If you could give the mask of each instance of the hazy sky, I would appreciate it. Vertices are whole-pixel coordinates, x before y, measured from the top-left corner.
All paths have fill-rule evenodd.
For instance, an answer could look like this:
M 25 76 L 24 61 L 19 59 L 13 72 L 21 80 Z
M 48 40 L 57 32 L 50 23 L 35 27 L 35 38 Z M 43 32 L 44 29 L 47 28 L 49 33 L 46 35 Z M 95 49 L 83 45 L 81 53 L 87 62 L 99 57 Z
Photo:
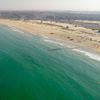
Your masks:
M 100 0 L 0 0 L 0 10 L 76 10 L 80 11 L 82 10 L 87 11 L 85 10 L 92 11 L 100 11 Z

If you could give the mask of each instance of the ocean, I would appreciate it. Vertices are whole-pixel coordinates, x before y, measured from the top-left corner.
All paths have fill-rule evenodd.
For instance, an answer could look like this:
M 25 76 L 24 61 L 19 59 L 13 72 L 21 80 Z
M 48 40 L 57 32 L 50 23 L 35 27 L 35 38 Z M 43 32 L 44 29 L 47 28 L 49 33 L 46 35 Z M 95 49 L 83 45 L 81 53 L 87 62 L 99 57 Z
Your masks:
M 33 34 L 17 29 L 17 28 L 4 25 L 0 25 L 0 100 L 100 100 L 100 56 L 99 54 L 95 54 L 88 51 L 85 51 L 79 48 L 61 43 L 58 42 L 47 37 L 40 36 L 35 34 Z

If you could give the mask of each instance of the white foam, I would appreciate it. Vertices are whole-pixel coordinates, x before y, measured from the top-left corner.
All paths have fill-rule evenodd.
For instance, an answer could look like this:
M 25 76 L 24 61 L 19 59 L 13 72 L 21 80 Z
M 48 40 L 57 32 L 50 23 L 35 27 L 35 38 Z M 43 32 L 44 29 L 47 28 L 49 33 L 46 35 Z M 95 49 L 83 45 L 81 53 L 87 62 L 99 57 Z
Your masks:
M 43 35 L 41 36 L 45 39 L 48 39 L 49 37 Z
M 49 37 L 42 35 L 44 36 L 42 36 L 44 41 L 47 42 L 53 43 L 56 44 L 63 46 L 64 44 L 51 39 L 49 39 Z
M 11 27 L 10 25 L 10 29 L 16 32 L 24 33 L 24 32 L 14 27 Z
M 50 38 L 46 36 L 42 36 L 44 41 L 47 42 L 48 42 L 61 45 L 62 46 L 64 46 L 71 49 L 77 47 L 75 46 L 67 45 L 67 44 L 55 41 L 51 39 L 48 39 Z
M 44 39 L 45 42 L 48 42 L 56 44 L 63 46 L 64 46 L 64 44 L 53 40 L 48 39 Z
M 69 45 L 65 45 L 66 47 L 72 49 L 76 47 L 76 46 Z
M 100 56 L 96 54 L 89 52 L 79 49 L 71 49 L 74 51 L 82 53 L 92 59 L 98 61 L 100 61 Z

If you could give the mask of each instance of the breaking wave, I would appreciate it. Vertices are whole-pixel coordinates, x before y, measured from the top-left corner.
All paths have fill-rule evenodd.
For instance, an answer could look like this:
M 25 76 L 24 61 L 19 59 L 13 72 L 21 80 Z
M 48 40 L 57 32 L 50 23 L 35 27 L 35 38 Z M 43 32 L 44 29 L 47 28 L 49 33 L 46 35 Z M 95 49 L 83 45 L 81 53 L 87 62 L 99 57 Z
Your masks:
M 94 60 L 99 61 L 100 61 L 100 55 L 99 55 L 89 52 L 79 49 L 73 49 L 73 51 L 82 53 L 83 54 Z

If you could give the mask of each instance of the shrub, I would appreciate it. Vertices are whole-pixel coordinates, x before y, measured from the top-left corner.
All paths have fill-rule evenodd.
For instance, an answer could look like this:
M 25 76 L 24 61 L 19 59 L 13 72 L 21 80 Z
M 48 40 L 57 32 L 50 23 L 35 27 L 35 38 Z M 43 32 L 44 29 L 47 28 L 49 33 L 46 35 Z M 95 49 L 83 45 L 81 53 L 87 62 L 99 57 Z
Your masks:
M 69 26 L 66 26 L 66 29 L 69 29 Z
M 98 30 L 98 33 L 100 33 L 100 30 Z

